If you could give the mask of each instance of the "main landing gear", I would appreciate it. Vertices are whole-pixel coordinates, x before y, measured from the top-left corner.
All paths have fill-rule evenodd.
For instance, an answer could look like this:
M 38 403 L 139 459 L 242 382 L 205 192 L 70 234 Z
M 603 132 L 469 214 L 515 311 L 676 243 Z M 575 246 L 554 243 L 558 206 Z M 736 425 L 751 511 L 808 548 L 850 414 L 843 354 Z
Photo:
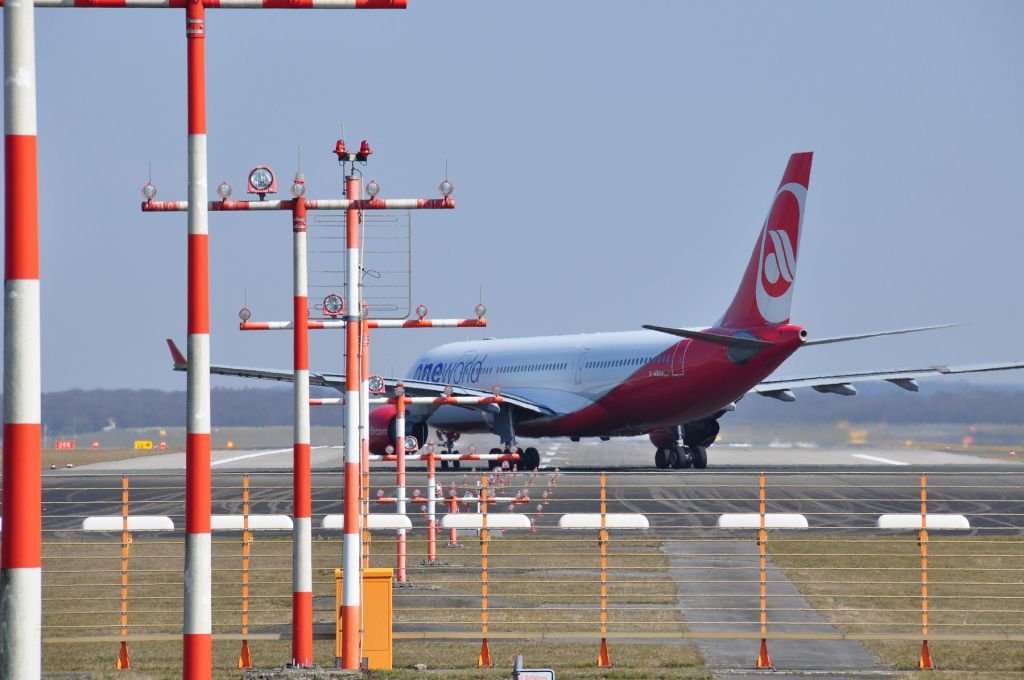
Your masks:
M 519 455 L 519 461 L 513 464 L 521 470 L 536 470 L 540 464 L 540 455 L 537 449 L 533 447 L 528 447 L 525 449 L 517 449 L 516 451 Z M 511 451 L 509 447 L 503 449 L 497 448 L 490 449 L 489 454 L 496 455 L 509 454 Z M 490 470 L 501 466 L 503 461 L 493 460 L 488 460 L 488 466 Z
M 705 469 L 707 465 L 707 448 L 702 446 L 689 446 L 657 448 L 655 455 L 655 463 L 657 468 L 662 469 L 672 468 L 677 469 L 683 469 L 692 467 L 698 469 Z

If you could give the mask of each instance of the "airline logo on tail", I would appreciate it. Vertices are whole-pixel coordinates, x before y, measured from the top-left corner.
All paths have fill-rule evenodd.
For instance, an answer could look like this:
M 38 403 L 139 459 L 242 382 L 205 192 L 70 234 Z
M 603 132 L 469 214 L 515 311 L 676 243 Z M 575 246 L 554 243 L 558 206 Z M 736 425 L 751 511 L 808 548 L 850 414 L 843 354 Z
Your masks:
M 778 190 L 771 209 L 763 227 L 760 247 L 759 264 L 755 297 L 758 310 L 766 323 L 781 323 L 789 318 L 792 285 L 795 278 L 800 231 L 807 188 L 797 183 L 792 182 L 784 185 Z

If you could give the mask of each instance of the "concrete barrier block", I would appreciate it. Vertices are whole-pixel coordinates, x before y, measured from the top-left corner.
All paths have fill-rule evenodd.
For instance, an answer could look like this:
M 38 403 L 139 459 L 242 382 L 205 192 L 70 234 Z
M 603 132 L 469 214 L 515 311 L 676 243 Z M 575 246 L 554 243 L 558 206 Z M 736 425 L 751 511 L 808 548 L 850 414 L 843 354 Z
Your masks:
M 638 513 L 605 513 L 605 528 L 610 529 L 650 529 L 649 521 L 645 515 Z M 590 529 L 599 530 L 601 526 L 601 513 L 566 513 L 559 518 L 558 527 L 565 529 Z
M 970 521 L 963 514 L 934 514 L 928 513 L 926 517 L 926 528 L 938 530 L 970 530 Z M 877 522 L 878 528 L 887 529 L 922 529 L 922 515 L 918 513 L 907 513 L 905 514 L 884 514 L 879 516 Z
M 174 529 L 173 521 L 168 516 L 154 516 L 138 515 L 134 516 L 128 515 L 128 530 L 132 532 L 149 531 L 170 531 Z M 81 527 L 82 531 L 96 531 L 115 532 L 123 530 L 123 518 L 119 515 L 111 516 L 91 516 L 83 519 Z
M 719 516 L 717 523 L 718 528 L 735 529 L 759 529 L 761 525 L 761 515 L 757 513 L 728 513 Z M 805 529 L 809 527 L 805 515 L 792 513 L 765 513 L 765 529 Z

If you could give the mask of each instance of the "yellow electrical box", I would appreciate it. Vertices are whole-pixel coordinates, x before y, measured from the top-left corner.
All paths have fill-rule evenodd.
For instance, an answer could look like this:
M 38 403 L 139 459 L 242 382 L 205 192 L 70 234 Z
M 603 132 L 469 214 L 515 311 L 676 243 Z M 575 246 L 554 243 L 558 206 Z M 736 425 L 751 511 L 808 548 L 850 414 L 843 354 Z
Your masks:
M 393 568 L 365 568 L 363 572 L 363 614 L 364 628 L 362 656 L 367 659 L 369 669 L 392 669 L 393 630 L 392 593 Z M 342 627 L 343 569 L 336 569 L 336 658 L 340 660 L 342 656 Z

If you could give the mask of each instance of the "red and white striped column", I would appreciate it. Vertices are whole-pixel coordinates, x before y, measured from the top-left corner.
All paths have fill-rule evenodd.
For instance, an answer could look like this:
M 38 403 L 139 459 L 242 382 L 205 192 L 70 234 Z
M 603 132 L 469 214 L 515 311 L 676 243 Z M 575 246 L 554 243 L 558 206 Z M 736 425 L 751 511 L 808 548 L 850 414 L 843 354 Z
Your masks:
M 293 579 L 292 664 L 299 667 L 313 666 L 311 515 L 311 485 L 309 383 L 307 259 L 307 223 L 305 197 L 301 195 L 293 200 L 293 278 L 294 300 L 293 316 L 294 390 L 294 440 L 293 463 L 294 514 L 293 521 Z M 296 184 L 303 184 L 300 174 L 296 179 Z
M 188 119 L 188 195 L 187 354 L 186 489 L 186 536 L 184 585 L 183 676 L 186 680 L 210 679 L 212 660 L 211 560 L 210 375 L 208 250 L 208 202 L 205 71 L 205 10 L 202 0 L 187 0 L 186 11 Z
M 360 332 L 362 309 L 360 294 L 360 211 L 352 203 L 359 198 L 360 181 L 354 174 L 346 178 L 346 197 L 348 201 L 346 239 L 347 274 L 346 361 L 344 477 L 344 515 L 342 621 L 343 631 L 341 664 L 343 669 L 359 669 L 361 660 L 361 582 L 360 471 Z
M 406 516 L 406 455 L 405 436 L 406 428 L 406 397 L 399 395 L 396 401 L 395 431 L 396 449 L 396 511 L 399 516 Z M 407 580 L 406 571 L 406 531 L 403 527 L 397 530 L 397 547 L 396 551 L 397 571 L 397 581 L 404 584 Z
M 9 2 L 4 6 L 5 198 L 5 277 L 3 473 L 3 526 L 0 564 L 0 678 L 40 678 L 41 669 L 41 453 L 39 249 L 34 24 L 33 2 Z

